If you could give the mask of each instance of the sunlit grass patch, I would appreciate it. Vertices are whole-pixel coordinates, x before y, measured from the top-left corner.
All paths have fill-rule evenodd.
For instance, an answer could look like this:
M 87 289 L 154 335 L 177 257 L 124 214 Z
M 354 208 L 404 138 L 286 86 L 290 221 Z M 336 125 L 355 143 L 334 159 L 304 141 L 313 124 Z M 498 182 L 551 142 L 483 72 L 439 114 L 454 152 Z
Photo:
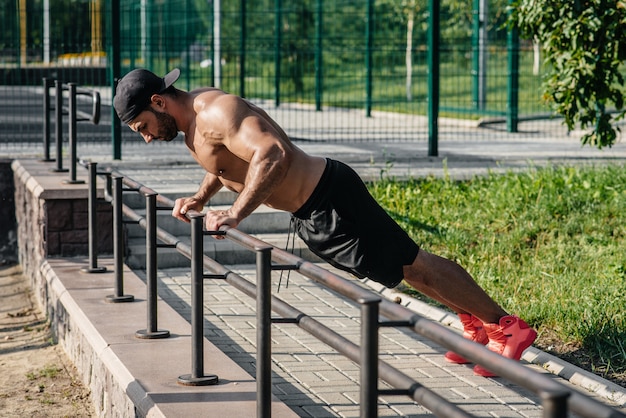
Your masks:
M 626 169 L 618 166 L 602 167 L 554 167 L 530 169 L 523 173 L 492 174 L 465 181 L 431 178 L 402 181 L 383 179 L 369 185 L 375 197 L 424 249 L 456 261 L 468 270 L 485 290 L 508 311 L 520 315 L 540 331 L 545 330 L 565 343 L 580 347 L 592 357 L 593 367 L 601 374 L 626 374 L 626 177 Z

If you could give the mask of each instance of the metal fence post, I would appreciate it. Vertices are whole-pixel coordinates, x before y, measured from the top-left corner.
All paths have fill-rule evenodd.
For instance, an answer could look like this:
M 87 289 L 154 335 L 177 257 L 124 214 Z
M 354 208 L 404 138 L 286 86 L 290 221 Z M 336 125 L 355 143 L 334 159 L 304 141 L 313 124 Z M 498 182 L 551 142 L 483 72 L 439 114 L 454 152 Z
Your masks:
M 239 78 L 240 90 L 239 94 L 241 97 L 245 97 L 245 90 L 246 68 L 246 52 L 247 30 L 247 0 L 240 0 L 240 17 L 239 21 L 241 33 L 240 34 L 240 49 L 239 60 L 240 58 L 239 67 Z
M 256 265 L 257 287 L 256 303 L 257 309 L 256 319 L 257 325 L 257 366 L 256 371 L 257 393 L 257 417 L 271 417 L 271 256 L 272 246 L 255 247 L 256 255 Z
M 62 181 L 67 184 L 83 184 L 84 180 L 77 180 L 76 167 L 77 160 L 76 151 L 77 143 L 76 145 L 77 137 L 77 116 L 76 87 L 76 83 L 68 83 L 68 93 L 69 97 L 68 101 L 69 127 L 69 180 Z
M 63 168 L 62 148 L 63 146 L 63 89 L 61 81 L 55 80 L 54 84 L 55 86 L 55 128 L 56 150 L 56 168 L 50 170 L 54 172 L 65 172 L 69 170 Z
M 322 111 L 323 79 L 323 0 L 316 0 L 316 15 L 315 19 L 316 25 L 315 61 L 315 105 L 316 111 Z
M 190 386 L 199 386 L 210 385 L 218 383 L 218 375 L 204 375 L 204 358 L 203 341 L 204 337 L 203 326 L 203 282 L 204 278 L 203 269 L 203 258 L 204 254 L 203 237 L 203 228 L 204 214 L 191 215 L 191 326 L 192 362 L 192 374 L 179 376 L 178 383 Z
M 568 415 L 567 401 L 571 393 L 564 389 L 562 390 L 542 390 L 538 393 L 541 399 L 541 404 L 543 408 L 543 418 L 566 418 Z
M 372 106 L 373 68 L 373 48 L 374 26 L 374 0 L 367 0 L 367 7 L 366 30 L 365 38 L 366 44 L 366 56 L 365 63 L 366 67 L 365 92 L 366 97 L 365 104 L 365 111 L 366 117 L 371 117 Z
M 170 336 L 170 332 L 166 330 L 158 330 L 157 319 L 157 220 L 156 193 L 146 193 L 146 280 L 147 302 L 147 328 L 136 332 L 136 337 L 143 339 L 156 339 L 167 338 Z
M 440 34 L 440 4 L 439 0 L 429 0 L 428 5 L 429 9 L 428 30 L 428 136 L 429 140 L 428 145 L 428 156 L 438 156 L 438 121 L 440 92 L 439 68 L 440 62 L 439 50 L 440 44 L 439 40 Z
M 281 55 L 282 41 L 282 0 L 275 0 L 274 4 L 275 12 L 275 40 L 274 63 L 274 68 L 275 74 L 274 78 L 275 94 L 275 106 L 277 109 L 280 105 L 280 93 L 281 71 L 282 53 Z
M 89 266 L 81 269 L 81 272 L 88 273 L 103 273 L 107 271 L 107 267 L 98 267 L 97 252 L 97 199 L 97 163 L 93 162 L 88 163 L 89 178 L 88 211 L 88 216 L 89 232 L 88 236 L 89 254 Z
M 50 162 L 54 160 L 50 158 L 50 94 L 49 90 L 52 84 L 51 82 L 52 80 L 46 77 L 43 77 L 43 138 L 44 158 L 40 161 L 45 162 Z
M 121 37 L 120 22 L 121 18 L 120 9 L 120 0 L 111 0 L 110 5 L 111 10 L 110 17 L 110 42 L 109 46 L 110 58 L 110 77 L 111 97 L 114 97 L 117 84 L 117 80 L 121 77 Z M 113 106 L 111 106 L 111 125 L 112 147 L 112 153 L 113 159 L 119 160 L 122 158 L 121 135 L 121 123 Z
M 508 66 L 507 101 L 507 110 L 506 114 L 507 126 L 507 132 L 518 132 L 519 110 L 519 39 L 517 27 L 513 26 L 507 33 Z
M 123 286 L 124 251 L 123 236 L 122 207 L 123 176 L 112 176 L 113 184 L 113 229 L 115 276 L 115 294 L 105 296 L 105 302 L 115 303 L 130 302 L 134 300 L 134 295 L 124 295 Z
M 381 299 L 376 297 L 358 299 L 361 309 L 361 353 L 360 386 L 360 417 L 364 418 L 377 417 L 378 382 L 378 346 L 379 306 Z
M 105 200 L 110 201 L 114 200 L 113 199 L 113 189 L 112 176 L 111 172 L 106 172 L 105 175 L 105 181 L 104 194 Z

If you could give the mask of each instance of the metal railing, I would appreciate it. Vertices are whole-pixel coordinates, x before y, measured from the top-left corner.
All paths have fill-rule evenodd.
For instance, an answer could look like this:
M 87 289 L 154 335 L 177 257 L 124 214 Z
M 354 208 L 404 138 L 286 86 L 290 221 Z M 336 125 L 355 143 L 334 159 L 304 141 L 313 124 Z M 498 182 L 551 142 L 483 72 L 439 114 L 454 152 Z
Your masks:
M 166 338 L 170 334 L 166 331 L 159 331 L 156 322 L 156 253 L 159 246 L 174 248 L 191 260 L 191 287 L 192 369 L 191 374 L 179 376 L 178 382 L 187 385 L 206 385 L 218 383 L 218 376 L 205 373 L 203 361 L 203 280 L 207 278 L 221 279 L 257 301 L 257 415 L 262 418 L 271 416 L 271 322 L 293 323 L 351 360 L 360 365 L 360 417 L 377 417 L 377 398 L 381 395 L 405 395 L 442 417 L 466 417 L 471 415 L 392 366 L 378 358 L 378 330 L 382 327 L 404 327 L 491 370 L 500 376 L 537 394 L 541 400 L 544 418 L 566 417 L 569 410 L 583 417 L 604 418 L 626 417 L 623 413 L 524 366 L 518 362 L 503 357 L 445 327 L 375 294 L 313 263 L 226 225 L 218 231 L 203 231 L 203 214 L 193 211 L 188 213 L 192 228 L 190 245 L 162 229 L 156 226 L 156 210 L 172 210 L 174 202 L 149 188 L 109 169 L 105 174 L 113 179 L 113 189 L 105 193 L 117 212 L 146 229 L 148 313 L 148 328 L 137 332 L 136 337 Z M 356 344 L 295 307 L 272 295 L 270 275 L 273 270 L 294 270 L 316 282 L 342 295 L 361 307 L 361 342 Z M 256 253 L 257 286 L 205 255 L 203 249 L 203 235 L 219 234 Z M 142 217 L 122 202 L 122 191 L 138 192 L 146 197 L 146 216 Z M 116 277 L 116 296 L 123 296 L 123 250 L 114 250 Z M 382 390 L 377 387 L 379 378 L 387 382 L 394 389 Z M 122 218 L 114 215 L 114 231 L 122 228 Z M 95 185 L 98 170 L 91 168 L 89 181 Z M 114 234 L 117 242 L 116 247 L 122 246 L 120 234 Z M 388 319 L 379 322 L 379 313 Z M 271 318 L 272 310 L 281 318 Z
M 43 77 L 43 146 L 44 156 L 43 161 L 49 162 L 56 161 L 56 168 L 50 170 L 56 172 L 69 172 L 69 180 L 64 181 L 69 184 L 83 184 L 84 180 L 77 180 L 76 175 L 77 155 L 76 151 L 77 141 L 77 121 L 88 121 L 95 125 L 100 122 L 101 105 L 100 95 L 98 91 L 78 87 L 76 83 L 63 84 L 61 81 Z M 69 115 L 69 169 L 63 169 L 63 115 Z M 50 114 L 53 109 L 55 114 L 55 133 L 56 159 L 50 159 Z M 91 96 L 92 106 L 91 114 L 79 110 L 77 106 L 77 96 Z M 63 107 L 63 91 L 68 91 L 68 107 Z M 53 85 L 55 90 L 54 107 L 51 106 L 50 90 Z

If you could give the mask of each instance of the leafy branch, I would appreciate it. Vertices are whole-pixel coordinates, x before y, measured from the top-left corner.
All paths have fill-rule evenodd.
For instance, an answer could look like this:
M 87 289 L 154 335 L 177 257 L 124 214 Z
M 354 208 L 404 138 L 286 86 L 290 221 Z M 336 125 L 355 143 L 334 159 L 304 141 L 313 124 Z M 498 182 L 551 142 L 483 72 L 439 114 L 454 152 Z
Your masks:
M 585 130 L 591 128 L 581 139 L 582 143 L 601 148 L 614 145 L 620 128 L 614 123 L 625 116 L 623 78 L 619 68 L 626 58 L 626 0 L 582 0 L 566 1 L 544 0 L 517 0 L 512 4 L 509 23 L 518 27 L 522 37 L 539 40 L 546 54 L 545 61 L 548 72 L 543 84 L 545 101 L 554 104 L 557 113 L 563 116 L 568 129 L 572 130 L 577 126 Z

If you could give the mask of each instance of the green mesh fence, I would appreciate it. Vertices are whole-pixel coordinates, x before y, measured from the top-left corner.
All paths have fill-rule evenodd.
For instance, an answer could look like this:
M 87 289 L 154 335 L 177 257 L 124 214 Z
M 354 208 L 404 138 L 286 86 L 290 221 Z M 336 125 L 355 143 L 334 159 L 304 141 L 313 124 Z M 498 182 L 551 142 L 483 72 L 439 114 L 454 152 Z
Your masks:
M 120 0 L 120 15 L 111 16 L 111 3 L 100 0 L 0 0 L 0 77 L 1 142 L 32 142 L 41 140 L 42 76 L 100 90 L 104 102 L 100 127 L 80 125 L 81 140 L 111 142 L 111 21 L 119 20 L 121 75 L 139 66 L 162 74 L 178 66 L 183 73 L 177 86 L 188 91 L 204 86 L 216 86 L 261 104 L 294 139 L 331 141 L 420 140 L 428 139 L 428 9 L 426 0 L 258 0 L 254 1 L 182 0 Z M 457 0 L 441 1 L 440 30 L 440 139 L 567 135 L 559 120 L 548 118 L 550 111 L 540 100 L 541 65 L 531 42 L 510 43 L 505 23 L 507 0 L 474 1 L 473 5 Z M 518 53 L 519 65 L 511 67 L 512 52 Z M 516 107 L 514 127 L 507 118 Z M 123 138 L 138 140 L 124 128 Z

